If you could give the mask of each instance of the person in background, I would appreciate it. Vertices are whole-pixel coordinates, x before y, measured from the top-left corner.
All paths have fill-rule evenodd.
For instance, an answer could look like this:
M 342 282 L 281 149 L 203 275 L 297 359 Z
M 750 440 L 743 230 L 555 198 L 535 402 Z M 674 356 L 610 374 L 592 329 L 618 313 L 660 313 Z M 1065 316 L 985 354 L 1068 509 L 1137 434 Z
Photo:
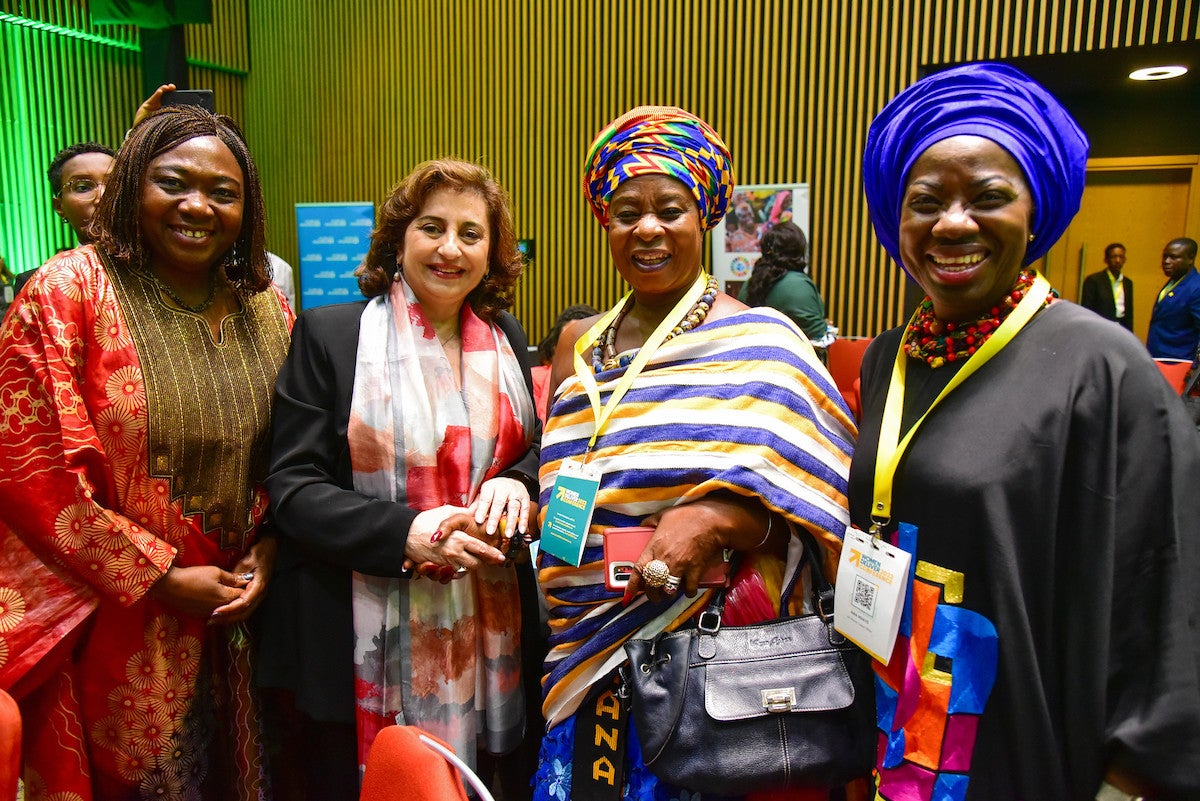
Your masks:
M 72 229 L 80 244 L 89 244 L 94 240 L 87 227 L 98 207 L 114 162 L 114 151 L 109 147 L 93 142 L 85 142 L 71 145 L 58 151 L 46 172 L 52 191 L 51 205 L 54 211 Z
M 59 151 L 51 161 L 47 173 L 52 192 L 51 205 L 56 215 L 68 224 L 81 246 L 91 243 L 93 238 L 88 228 L 103 195 L 106 182 L 114 161 L 114 151 L 109 147 L 93 142 L 85 142 L 71 145 Z M 19 292 L 34 274 L 34 266 L 16 275 L 13 285 L 14 294 Z M 59 253 L 67 252 L 70 248 L 62 248 Z M 54 262 L 52 257 L 47 263 Z
M 1009 65 L 982 63 L 951 68 L 918 81 L 889 102 L 870 125 L 863 161 L 865 192 L 876 234 L 889 254 L 927 294 L 909 322 L 874 338 L 862 363 L 862 424 L 849 480 L 852 522 L 912 555 L 903 622 L 888 664 L 876 663 L 879 737 L 876 778 L 879 799 L 954 798 L 966 801 L 1084 801 L 1142 796 L 1158 799 L 1200 799 L 1200 639 L 1196 627 L 1200 554 L 1200 442 L 1180 403 L 1136 339 L 1081 307 L 1056 298 L 1045 278 L 1028 267 L 1055 245 L 1079 207 L 1085 180 L 1088 140 L 1061 104 L 1028 76 Z
M 1104 250 L 1105 269 L 1089 275 L 1084 279 L 1080 303 L 1084 307 L 1090 309 L 1106 319 L 1116 322 L 1132 332 L 1133 324 L 1133 284 L 1131 279 L 1124 277 L 1122 273 L 1126 258 L 1126 249 L 1121 243 L 1110 243 Z
M 146 798 L 269 799 L 256 699 L 249 682 L 253 653 L 244 623 L 261 601 L 272 572 L 276 542 L 265 534 L 270 389 L 287 350 L 290 314 L 270 285 L 264 246 L 264 209 L 257 170 L 234 121 L 192 107 L 161 110 L 133 129 L 118 154 L 90 228 L 96 241 L 56 257 L 54 270 L 39 269 L 18 297 L 0 329 L 0 383 L 15 401 L 0 405 L 0 616 L 0 685 L 18 699 L 26 725 L 23 749 L 26 797 L 117 799 Z
M 819 358 L 826 364 L 825 350 L 830 340 L 824 303 L 819 291 L 808 274 L 807 251 L 807 240 L 802 230 L 792 222 L 783 222 L 770 228 L 763 234 L 761 244 L 762 256 L 757 260 L 750 278 L 739 294 L 739 300 L 751 306 L 768 306 L 782 312 L 796 324 L 813 344 Z
M 3 257 L 0 257 L 0 319 L 2 319 L 15 297 L 15 278 L 10 271 Z
M 296 310 L 295 285 L 294 272 L 292 266 L 276 254 L 268 251 L 267 255 L 271 269 L 272 281 L 284 296 L 292 309 Z
M 1200 342 L 1200 276 L 1196 272 L 1194 263 L 1197 252 L 1197 243 L 1193 239 L 1182 237 L 1170 241 L 1163 250 L 1161 267 L 1168 280 L 1160 291 L 1152 311 L 1147 340 L 1147 347 L 1152 357 L 1159 359 L 1193 360 Z
M 623 642 L 685 625 L 709 600 L 711 590 L 698 591 L 698 578 L 730 548 L 747 553 L 732 586 L 748 605 L 733 604 L 744 623 L 762 619 L 747 611 L 752 596 L 757 610 L 778 614 L 786 554 L 800 557 L 794 526 L 803 526 L 836 555 L 846 526 L 845 483 L 856 428 L 831 379 L 794 325 L 774 309 L 751 309 L 721 292 L 703 266 L 704 234 L 721 220 L 729 206 L 734 179 L 729 151 L 716 131 L 694 115 L 674 107 L 637 107 L 612 122 L 594 139 L 586 160 L 583 188 L 593 214 L 605 230 L 616 270 L 632 289 L 618 305 L 601 316 L 571 323 L 564 329 L 553 360 L 551 386 L 557 388 L 542 447 L 541 500 L 548 503 L 565 464 L 585 458 L 601 473 L 580 566 L 548 550 L 554 522 L 543 506 L 539 579 L 548 605 L 552 647 L 546 661 L 543 710 L 548 724 L 537 771 L 535 799 L 587 799 L 604 781 L 591 770 L 574 770 L 593 738 L 598 704 L 625 659 Z M 655 526 L 625 593 L 605 588 L 602 532 L 608 527 Z M 678 799 L 699 789 L 666 786 L 643 763 L 635 725 L 614 749 L 622 758 L 626 799 Z M 602 411 L 591 403 L 601 397 L 609 404 Z
M 263 642 L 258 684 L 275 690 L 285 735 L 283 773 L 275 773 L 289 798 L 356 799 L 360 772 L 378 730 L 397 721 L 421 727 L 453 745 L 459 756 L 490 782 L 498 771 L 505 799 L 527 795 L 534 757 L 519 748 L 541 730 L 536 708 L 527 723 L 527 699 L 537 699 L 538 622 L 533 572 L 520 546 L 530 521 L 541 430 L 533 406 L 525 335 L 508 310 L 522 270 L 508 196 L 483 166 L 450 159 L 422 163 L 400 182 L 383 204 L 358 283 L 368 300 L 306 309 L 296 323 L 291 350 L 277 382 L 271 472 L 266 481 L 281 542 L 277 578 L 259 619 Z M 523 674 L 523 654 L 533 669 Z
M 550 378 L 552 360 L 560 336 L 565 325 L 574 320 L 584 319 L 599 314 L 598 310 L 587 304 L 577 304 L 568 307 L 561 312 L 547 336 L 540 342 L 537 348 L 540 364 L 532 368 L 532 373 L 535 404 L 538 415 L 544 424 L 547 416 L 551 391 Z

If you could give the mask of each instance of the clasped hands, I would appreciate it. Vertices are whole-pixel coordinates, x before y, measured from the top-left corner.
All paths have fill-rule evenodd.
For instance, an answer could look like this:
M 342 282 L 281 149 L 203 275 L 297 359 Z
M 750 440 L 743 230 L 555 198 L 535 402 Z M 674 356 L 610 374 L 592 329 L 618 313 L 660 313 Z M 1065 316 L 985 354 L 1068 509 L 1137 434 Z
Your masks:
M 230 571 L 213 565 L 182 566 L 174 565 L 148 590 L 151 596 L 190 616 L 208 618 L 210 624 L 227 625 L 243 621 L 251 615 L 263 599 L 273 566 L 277 547 L 275 537 L 265 537 L 251 546 Z
M 416 569 L 417 574 L 445 583 L 461 577 L 486 564 L 503 564 L 517 538 L 528 538 L 529 521 L 536 513 L 536 504 L 532 502 L 523 483 L 512 478 L 497 477 L 484 482 L 476 499 L 468 508 L 446 505 L 421 512 L 410 526 L 405 552 L 404 569 Z

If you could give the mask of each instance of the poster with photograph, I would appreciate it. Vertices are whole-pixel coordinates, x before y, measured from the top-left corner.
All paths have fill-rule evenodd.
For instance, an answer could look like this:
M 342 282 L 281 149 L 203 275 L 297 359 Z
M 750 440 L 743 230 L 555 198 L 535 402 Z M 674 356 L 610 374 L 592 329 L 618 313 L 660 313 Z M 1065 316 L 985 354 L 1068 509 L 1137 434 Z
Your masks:
M 713 229 L 711 269 L 725 292 L 736 297 L 741 287 L 749 278 L 760 252 L 759 244 L 763 233 L 777 223 L 790 220 L 809 235 L 809 186 L 805 184 L 770 184 L 766 185 L 745 185 L 736 187 L 726 217 Z
M 374 204 L 367 202 L 352 203 L 295 203 L 300 259 L 300 308 L 305 309 L 327 304 L 348 302 L 362 298 L 354 272 L 366 257 L 374 221 Z

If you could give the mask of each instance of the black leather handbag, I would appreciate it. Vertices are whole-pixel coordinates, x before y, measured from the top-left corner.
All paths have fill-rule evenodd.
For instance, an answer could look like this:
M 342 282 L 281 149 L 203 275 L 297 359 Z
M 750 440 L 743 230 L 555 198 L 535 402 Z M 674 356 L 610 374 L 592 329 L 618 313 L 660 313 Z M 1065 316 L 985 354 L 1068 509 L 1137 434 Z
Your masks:
M 650 640 L 631 640 L 624 646 L 630 661 L 620 669 L 632 703 L 632 713 L 645 763 L 659 778 L 681 787 L 724 795 L 743 795 L 751 791 L 792 787 L 836 787 L 870 773 L 876 752 L 875 699 L 870 657 L 832 629 L 833 590 L 820 572 L 819 559 L 806 557 L 811 569 L 816 614 L 797 616 L 750 626 L 721 626 L 726 590 L 719 590 L 695 628 L 661 634 Z M 803 532 L 805 555 L 819 553 L 811 537 Z

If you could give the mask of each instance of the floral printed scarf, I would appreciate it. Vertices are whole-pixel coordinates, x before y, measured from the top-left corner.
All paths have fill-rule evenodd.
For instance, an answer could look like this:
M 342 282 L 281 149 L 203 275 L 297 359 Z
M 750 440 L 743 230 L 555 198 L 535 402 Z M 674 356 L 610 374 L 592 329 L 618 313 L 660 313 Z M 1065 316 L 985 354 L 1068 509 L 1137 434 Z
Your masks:
M 474 499 L 482 483 L 517 461 L 528 449 L 535 419 L 519 361 L 499 328 L 478 318 L 467 304 L 461 309 L 462 391 L 456 386 L 449 362 L 431 324 L 406 283 L 398 277 L 389 294 L 369 302 L 362 314 L 348 436 L 355 489 L 367 496 L 403 503 L 418 511 L 449 505 L 465 507 Z M 419 726 L 448 742 L 473 768 L 477 747 L 501 754 L 517 746 L 525 728 L 520 677 L 520 615 L 516 576 L 509 567 L 487 566 L 445 586 L 428 579 L 390 578 L 353 574 L 354 654 L 360 767 L 378 730 L 393 723 Z

